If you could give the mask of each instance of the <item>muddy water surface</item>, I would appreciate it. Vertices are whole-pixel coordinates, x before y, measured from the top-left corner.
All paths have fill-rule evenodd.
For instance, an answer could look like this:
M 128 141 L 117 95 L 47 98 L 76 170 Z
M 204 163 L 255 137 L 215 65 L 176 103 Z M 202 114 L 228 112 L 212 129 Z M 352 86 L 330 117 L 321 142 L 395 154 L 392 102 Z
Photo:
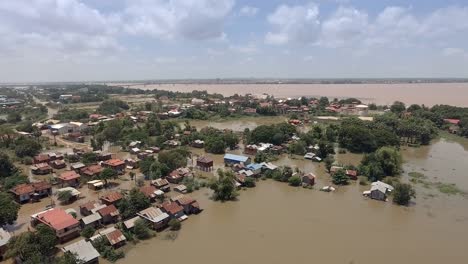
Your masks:
M 444 262 L 455 263 L 465 263 L 468 258 L 468 199 L 460 195 L 442 194 L 435 189 L 428 189 L 416 184 L 418 196 L 410 207 L 398 207 L 389 202 L 381 202 L 363 198 L 361 193 L 370 187 L 353 183 L 349 186 L 341 187 L 334 193 L 318 192 L 318 188 L 331 183 L 323 165 L 304 160 L 299 157 L 283 155 L 275 164 L 297 167 L 305 171 L 313 171 L 318 175 L 317 183 L 313 190 L 291 187 L 286 184 L 268 180 L 259 182 L 256 188 L 242 191 L 238 202 L 215 203 L 209 199 L 210 190 L 204 189 L 193 194 L 205 209 L 200 215 L 192 216 L 185 222 L 178 236 L 174 241 L 165 239 L 166 234 L 162 233 L 156 238 L 139 244 L 128 250 L 126 258 L 119 263 L 147 263 L 153 260 L 170 263 L 266 263 L 347 263 L 362 264 L 379 262 L 384 264 L 409 263 L 439 264 Z M 405 161 L 402 181 L 408 181 L 407 173 L 411 171 L 422 171 L 430 181 L 453 183 L 468 191 L 468 152 L 466 148 L 468 141 L 464 139 L 438 139 L 430 146 L 418 148 L 406 148 L 402 150 Z M 340 163 L 357 165 L 363 156 L 348 153 L 336 155 Z M 210 155 L 214 158 L 216 167 L 222 167 L 222 155 Z M 194 150 L 195 153 L 203 154 L 202 150 Z
M 439 104 L 447 104 L 461 106 L 468 106 L 468 83 L 403 83 L 399 84 L 188 84 L 132 85 L 131 88 L 170 90 L 170 91 L 191 92 L 194 90 L 205 90 L 211 93 L 218 93 L 228 96 L 236 94 L 244 94 L 248 93 L 257 94 L 267 93 L 281 98 L 307 96 L 324 96 L 340 98 L 351 97 L 359 98 L 368 103 L 372 102 L 379 104 L 390 104 L 397 100 L 410 104 L 414 103 L 430 105 Z

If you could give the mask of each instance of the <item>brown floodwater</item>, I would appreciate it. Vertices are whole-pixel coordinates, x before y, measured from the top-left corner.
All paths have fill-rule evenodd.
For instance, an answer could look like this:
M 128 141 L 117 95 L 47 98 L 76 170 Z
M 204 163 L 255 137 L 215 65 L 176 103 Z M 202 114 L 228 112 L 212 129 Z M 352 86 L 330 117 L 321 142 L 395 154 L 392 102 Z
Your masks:
M 305 160 L 297 156 L 283 155 L 275 164 L 297 167 L 306 172 L 311 171 L 317 175 L 317 184 L 312 190 L 292 187 L 271 180 L 259 181 L 256 188 L 240 191 L 239 201 L 222 203 L 209 200 L 211 193 L 207 188 L 190 194 L 200 202 L 204 210 L 201 214 L 189 217 L 174 241 L 166 239 L 166 232 L 160 233 L 156 238 L 126 248 L 126 257 L 118 263 L 147 263 L 153 261 L 172 263 L 250 263 L 347 263 L 362 264 L 379 262 L 384 264 L 409 263 L 439 264 L 444 262 L 455 263 L 465 263 L 468 258 L 468 199 L 464 196 L 443 194 L 432 188 L 428 189 L 415 184 L 418 195 L 410 207 L 400 207 L 388 202 L 382 202 L 366 199 L 361 194 L 369 186 L 361 186 L 355 182 L 348 186 L 340 187 L 333 194 L 317 191 L 321 187 L 330 184 L 330 178 L 325 171 L 324 165 Z M 402 181 L 408 181 L 407 173 L 413 171 L 422 172 L 428 177 L 428 181 L 454 183 L 461 189 L 468 190 L 468 150 L 468 140 L 459 138 L 453 139 L 441 138 L 428 147 L 401 149 L 405 160 Z M 344 164 L 358 164 L 363 155 L 347 153 L 337 155 L 337 160 Z M 216 168 L 222 167 L 222 155 L 209 155 L 214 159 Z M 199 149 L 191 149 L 195 154 L 202 155 L 203 151 Z M 232 152 L 239 154 L 240 150 Z
M 330 178 L 323 165 L 306 160 L 299 156 L 282 155 L 274 164 L 296 167 L 306 172 L 313 172 L 317 175 L 316 186 L 312 190 L 292 187 L 271 180 L 259 181 L 256 188 L 240 191 L 239 201 L 222 203 L 209 200 L 211 193 L 207 188 L 190 194 L 200 202 L 204 210 L 201 214 L 191 216 L 182 225 L 182 229 L 175 240 L 166 239 L 167 232 L 159 233 L 156 238 L 133 245 L 129 244 L 123 248 L 127 256 L 118 262 L 123 264 L 160 262 L 165 263 L 237 263 L 241 262 L 250 263 L 345 263 L 362 264 L 379 262 L 384 264 L 407 263 L 439 264 L 444 262 L 455 263 L 465 263 L 468 258 L 468 198 L 461 195 L 442 194 L 434 187 L 426 187 L 416 183 L 417 197 L 409 207 L 400 207 L 388 202 L 382 202 L 366 199 L 360 194 L 370 186 L 361 186 L 355 182 L 348 186 L 338 188 L 336 192 L 326 193 L 317 190 L 330 183 Z M 462 190 L 468 191 L 468 140 L 446 135 L 429 146 L 402 149 L 404 160 L 402 180 L 408 182 L 408 173 L 412 171 L 423 172 L 429 182 L 453 183 Z M 198 128 L 209 125 L 222 129 L 229 128 L 239 131 L 269 122 L 265 119 L 247 119 L 222 122 L 200 121 L 191 122 Z M 30 214 L 43 210 L 50 200 L 44 198 L 40 203 L 23 205 L 20 212 L 19 225 L 14 228 L 15 233 L 27 230 Z M 338 163 L 358 165 L 363 155 L 346 153 L 335 155 Z M 88 200 L 96 199 L 101 194 L 84 188 L 79 189 L 86 198 L 64 207 L 78 209 L 78 205 Z M 223 155 L 207 154 L 214 159 L 215 169 L 223 167 Z M 130 189 L 135 184 L 127 180 L 118 181 L 117 189 Z M 122 159 L 129 156 L 117 148 L 108 149 Z M 195 155 L 206 155 L 202 149 L 190 148 Z M 242 154 L 241 148 L 230 153 Z M 207 177 L 212 177 L 212 173 L 201 173 Z
M 390 104 L 397 100 L 410 104 L 424 104 L 430 106 L 437 104 L 445 104 L 461 106 L 468 106 L 468 83 L 400 83 L 398 84 L 176 84 L 132 85 L 131 88 L 152 89 L 156 89 L 185 92 L 190 92 L 194 90 L 205 90 L 211 93 L 218 93 L 228 96 L 236 94 L 247 94 L 245 93 L 258 94 L 267 93 L 281 98 L 307 96 L 325 96 L 333 98 L 356 97 L 367 103 L 386 104 Z

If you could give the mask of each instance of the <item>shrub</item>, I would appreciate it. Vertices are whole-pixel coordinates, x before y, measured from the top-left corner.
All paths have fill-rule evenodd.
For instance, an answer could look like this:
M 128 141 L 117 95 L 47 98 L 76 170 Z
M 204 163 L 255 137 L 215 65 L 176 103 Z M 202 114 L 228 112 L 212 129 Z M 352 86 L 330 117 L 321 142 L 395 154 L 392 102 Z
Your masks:
M 301 182 L 301 178 L 298 176 L 293 176 L 288 179 L 289 185 L 294 186 L 300 186 Z
M 181 225 L 180 221 L 179 221 L 176 219 L 171 219 L 169 222 L 169 224 L 170 230 L 177 231 L 175 230 L 179 230 L 181 229 Z

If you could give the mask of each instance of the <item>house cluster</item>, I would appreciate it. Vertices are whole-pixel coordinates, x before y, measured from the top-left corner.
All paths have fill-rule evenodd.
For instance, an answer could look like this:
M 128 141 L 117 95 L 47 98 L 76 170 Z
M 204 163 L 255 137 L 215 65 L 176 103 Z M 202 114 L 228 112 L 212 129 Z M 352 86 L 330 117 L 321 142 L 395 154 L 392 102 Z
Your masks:
M 148 186 L 141 187 L 140 191 L 149 198 L 152 203 L 150 207 L 146 208 L 127 218 L 123 218 L 118 208 L 119 202 L 125 198 L 125 194 L 114 191 L 108 192 L 100 196 L 95 200 L 89 200 L 79 205 L 78 210 L 73 209 L 51 208 L 41 212 L 31 215 L 31 219 L 30 223 L 33 228 L 40 224 L 48 225 L 54 232 L 59 242 L 62 243 L 72 240 L 79 236 L 82 229 L 89 225 L 98 231 L 91 237 L 89 241 L 83 239 L 68 245 L 62 248 L 62 252 L 72 252 L 84 263 L 98 263 L 99 254 L 91 243 L 99 239 L 103 239 L 112 247 L 117 248 L 126 244 L 126 238 L 123 231 L 129 231 L 135 226 L 135 222 L 140 219 L 146 222 L 150 227 L 156 231 L 160 231 L 168 227 L 170 219 L 175 219 L 179 221 L 184 221 L 192 214 L 198 214 L 201 210 L 199 203 L 194 199 L 182 193 L 174 193 L 169 199 L 164 199 L 164 193 L 170 191 L 171 185 L 166 179 L 159 179 L 159 181 Z M 27 197 L 23 195 L 20 199 L 26 199 Z M 30 193 L 34 192 L 32 185 Z M 49 184 L 48 191 L 50 192 L 51 188 Z M 162 199 L 155 199 L 158 197 Z
M 30 169 L 33 174 L 38 175 L 45 175 L 49 174 L 53 172 L 53 169 L 62 169 L 66 167 L 66 163 L 64 160 L 64 155 L 61 153 L 43 153 L 33 157 L 33 164 Z

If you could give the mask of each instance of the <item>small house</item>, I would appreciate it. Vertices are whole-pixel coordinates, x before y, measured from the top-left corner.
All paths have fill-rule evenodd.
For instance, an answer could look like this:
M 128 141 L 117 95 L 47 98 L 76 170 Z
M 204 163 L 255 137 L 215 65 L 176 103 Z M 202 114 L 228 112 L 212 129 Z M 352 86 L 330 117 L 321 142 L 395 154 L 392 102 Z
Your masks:
M 101 197 L 100 200 L 101 200 L 103 204 L 107 205 L 111 205 L 116 203 L 122 199 L 123 199 L 123 195 L 119 192 L 110 192 Z
M 306 175 L 301 176 L 302 185 L 305 186 L 313 186 L 315 184 L 315 180 L 316 176 L 312 173 L 307 173 L 309 174 L 304 174 Z
M 85 167 L 80 170 L 80 174 L 85 177 L 92 178 L 99 176 L 103 169 L 101 166 L 97 165 L 92 165 Z
M 74 171 L 67 171 L 62 173 L 61 173 L 58 179 L 62 187 L 65 186 L 69 186 L 74 187 L 79 186 L 80 182 L 80 175 Z
M 78 199 L 81 194 L 81 192 L 74 188 L 69 186 L 67 187 L 61 188 L 56 191 L 57 194 L 63 192 L 70 192 L 71 194 L 71 196 L 70 201 L 74 201 Z
M 161 209 L 164 213 L 165 212 L 171 216 L 171 218 L 177 219 L 182 218 L 185 216 L 184 212 L 184 208 L 177 203 L 175 202 L 164 202 Z
M 203 148 L 204 146 L 204 141 L 202 140 L 196 139 L 198 140 L 193 141 L 192 146 L 192 147 L 197 148 Z
M 253 174 L 253 176 L 259 175 L 261 172 L 262 168 L 262 164 L 256 163 L 252 163 L 245 166 L 246 169 L 251 171 Z
M 101 205 L 99 202 L 93 201 L 89 201 L 79 206 L 80 212 L 81 215 L 86 216 L 91 215 L 93 212 L 93 210 Z
M 103 152 L 99 152 L 98 154 L 97 152 L 97 160 L 100 161 L 106 161 L 112 159 L 112 153 Z
M 121 173 L 125 171 L 125 168 L 126 166 L 124 161 L 119 159 L 109 159 L 111 160 L 104 161 L 102 164 L 102 166 L 106 168 L 110 168 L 119 173 Z
M 170 173 L 166 178 L 168 182 L 175 184 L 177 184 L 181 182 L 185 177 L 192 177 L 193 175 L 189 168 L 178 168 Z
M 123 246 L 126 242 L 126 238 L 120 230 L 114 227 L 111 227 L 109 228 L 99 232 L 100 235 L 105 237 L 108 241 L 111 246 L 115 248 L 117 248 Z
M 248 145 L 244 147 L 244 154 L 251 155 L 256 155 L 257 151 L 257 146 L 255 145 Z
M 102 217 L 99 213 L 94 213 L 80 219 L 81 227 L 83 228 L 88 226 L 92 226 L 93 228 L 97 228 L 101 223 Z
M 155 186 L 151 185 L 147 186 L 144 186 L 140 188 L 140 192 L 141 192 L 148 198 L 152 201 L 154 201 L 157 196 L 156 193 L 157 190 Z
M 365 192 L 364 194 L 369 196 L 372 199 L 384 201 L 386 200 L 387 196 L 388 193 L 394 190 L 393 186 L 390 185 L 380 181 L 372 182 L 370 191 Z
M 103 224 L 115 223 L 118 221 L 120 214 L 118 209 L 112 204 L 98 210 L 97 212 L 101 215 L 102 219 L 103 220 L 101 220 Z
M 104 182 L 101 180 L 91 180 L 93 181 L 88 181 L 87 184 L 88 189 L 94 190 L 98 190 L 103 188 L 104 186 Z
M 54 208 L 47 210 L 31 216 L 31 225 L 34 227 L 39 224 L 43 224 L 49 226 L 55 233 L 60 243 L 64 242 L 79 236 L 80 229 L 79 222 L 74 217 L 69 214 L 64 210 L 60 208 Z
M 40 181 L 42 182 L 38 182 L 26 184 L 20 184 L 11 189 L 10 191 L 14 196 L 16 201 L 20 203 L 28 202 L 32 200 L 37 200 L 43 197 L 50 195 L 52 192 L 52 185 L 44 181 Z
M 126 168 L 131 170 L 137 168 L 138 168 L 138 162 L 135 160 L 130 158 L 126 158 L 128 159 L 125 159 Z
M 46 163 L 50 162 L 50 158 L 48 154 L 40 154 L 35 156 L 34 155 L 33 162 L 34 164 L 45 163 Z
M 181 193 L 187 193 L 187 187 L 185 185 L 181 184 L 182 185 L 178 185 L 174 187 L 174 191 Z
M 205 156 L 202 156 L 197 158 L 197 162 L 196 163 L 198 168 L 204 171 L 211 171 L 213 168 L 213 159 L 212 159 L 209 157 Z
M 188 215 L 189 214 L 198 214 L 201 210 L 199 205 L 197 201 L 194 199 L 188 196 L 184 195 L 181 195 L 176 197 L 172 200 L 174 201 L 184 208 L 184 213 Z
M 57 169 L 62 169 L 66 167 L 66 164 L 64 160 L 58 160 L 60 159 L 52 161 L 49 163 L 52 168 Z
M 243 163 L 243 164 L 248 165 L 250 162 L 250 158 L 245 156 L 230 154 L 225 154 L 224 159 L 225 164 L 227 165 L 231 165 Z
M 156 188 L 165 192 L 169 192 L 170 191 L 170 187 L 169 182 L 165 179 L 157 179 L 152 181 L 151 180 L 151 185 L 155 186 Z
M 100 254 L 99 253 L 94 247 L 91 242 L 87 241 L 85 239 L 81 240 L 66 246 L 61 249 L 65 253 L 69 252 L 70 253 L 74 255 L 79 259 L 79 263 L 86 264 L 97 264 L 99 261 Z
M 53 171 L 52 167 L 51 167 L 46 163 L 38 163 L 40 164 L 36 164 L 32 166 L 31 167 L 31 172 L 36 175 L 46 175 L 52 173 Z
M 74 163 L 70 165 L 70 170 L 72 170 L 78 173 L 80 173 L 81 169 L 85 168 L 86 166 L 86 165 L 80 162 L 76 163 Z
M 153 207 L 150 207 L 137 213 L 137 215 L 147 221 L 151 224 L 152 229 L 156 230 L 160 230 L 166 227 L 170 219 L 170 217 L 168 213 L 162 211 L 161 209 Z
M 123 224 L 126 230 L 128 230 L 132 229 L 135 225 L 136 221 L 143 219 L 139 216 L 135 216 L 137 217 L 134 217 L 123 222 Z
M 345 170 L 345 174 L 351 179 L 353 180 L 357 180 L 358 172 L 355 170 L 351 170 L 347 169 L 349 170 Z

